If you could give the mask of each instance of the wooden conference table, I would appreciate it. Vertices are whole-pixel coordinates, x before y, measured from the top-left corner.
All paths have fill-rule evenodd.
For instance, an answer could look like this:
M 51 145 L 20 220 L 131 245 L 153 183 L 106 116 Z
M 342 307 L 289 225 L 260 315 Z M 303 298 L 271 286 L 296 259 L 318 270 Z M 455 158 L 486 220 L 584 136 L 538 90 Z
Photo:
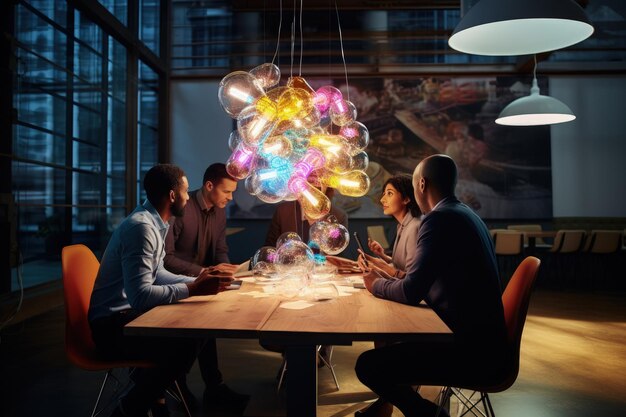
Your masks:
M 211 296 L 193 297 L 176 304 L 156 307 L 127 325 L 125 331 L 128 335 L 143 336 L 238 338 L 258 339 L 263 343 L 285 345 L 288 365 L 286 410 L 288 417 L 315 417 L 317 405 L 317 384 L 316 345 L 349 345 L 354 341 L 372 341 L 376 340 L 397 341 L 424 341 L 452 338 L 450 330 L 429 307 L 413 307 L 375 298 L 365 289 L 327 301 L 310 302 L 315 305 L 301 309 L 290 309 L 279 307 L 284 303 L 296 301 L 275 295 L 263 298 L 254 298 L 246 293 L 263 290 L 263 285 L 245 281 L 240 289 Z

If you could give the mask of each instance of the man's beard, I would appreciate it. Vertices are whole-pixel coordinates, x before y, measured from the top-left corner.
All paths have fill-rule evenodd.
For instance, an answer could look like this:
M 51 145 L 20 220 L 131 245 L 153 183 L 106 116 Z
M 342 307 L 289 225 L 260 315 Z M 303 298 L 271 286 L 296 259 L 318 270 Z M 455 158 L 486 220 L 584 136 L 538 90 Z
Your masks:
M 182 217 L 184 214 L 185 210 L 185 206 L 180 207 L 175 203 L 174 202 L 171 206 L 171 212 L 173 216 L 178 217 Z

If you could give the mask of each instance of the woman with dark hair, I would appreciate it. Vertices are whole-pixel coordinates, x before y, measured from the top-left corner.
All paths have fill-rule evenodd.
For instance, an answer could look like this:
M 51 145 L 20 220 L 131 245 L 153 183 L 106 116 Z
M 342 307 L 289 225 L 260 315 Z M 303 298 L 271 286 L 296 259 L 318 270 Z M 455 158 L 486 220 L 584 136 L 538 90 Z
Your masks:
M 401 174 L 390 178 L 385 182 L 383 192 L 380 201 L 382 205 L 384 214 L 393 216 L 398 223 L 396 237 L 391 257 L 387 255 L 379 242 L 368 238 L 368 248 L 379 257 L 365 255 L 368 262 L 367 268 L 361 261 L 360 266 L 367 269 L 374 268 L 392 277 L 403 278 L 407 270 L 411 267 L 416 255 L 417 235 L 420 222 L 420 211 L 416 201 L 413 189 L 411 175 Z M 343 268 L 356 267 L 355 262 L 345 259 L 330 256 L 326 258 L 332 263 Z
M 420 223 L 420 211 L 415 198 L 411 175 L 402 174 L 393 176 L 385 182 L 383 194 L 380 200 L 384 214 L 392 216 L 398 221 L 396 237 L 394 242 L 392 255 L 388 256 L 379 242 L 368 238 L 368 247 L 378 258 L 366 255 L 369 267 L 379 269 L 391 277 L 403 278 L 406 272 L 412 265 L 416 257 L 417 239 L 418 230 Z

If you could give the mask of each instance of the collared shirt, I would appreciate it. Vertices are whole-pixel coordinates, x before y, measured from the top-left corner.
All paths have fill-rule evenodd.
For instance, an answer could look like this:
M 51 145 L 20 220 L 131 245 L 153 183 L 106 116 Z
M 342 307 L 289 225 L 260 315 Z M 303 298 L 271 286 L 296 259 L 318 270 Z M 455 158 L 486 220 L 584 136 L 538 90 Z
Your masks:
M 212 260 L 206 258 L 211 258 L 210 253 L 207 257 L 207 242 L 211 242 L 212 236 L 212 224 L 215 220 L 215 207 L 208 208 L 201 189 L 196 192 L 196 198 L 200 207 L 201 215 L 199 220 L 198 241 L 198 256 L 196 259 L 196 264 L 201 265 L 208 265 Z
M 194 278 L 173 274 L 163 268 L 164 248 L 164 239 L 170 226 L 165 223 L 150 202 L 147 200 L 139 206 L 121 223 L 112 236 L 102 258 L 91 299 L 89 314 L 89 320 L 105 317 L 122 310 L 132 309 L 143 312 L 157 305 L 169 304 L 189 296 L 186 283 L 193 282 Z
M 171 228 L 165 240 L 165 248 L 166 254 L 164 260 L 165 268 L 174 273 L 182 274 L 190 276 L 197 276 L 203 267 L 215 265 L 222 263 L 230 263 L 228 255 L 229 250 L 226 241 L 226 213 L 224 208 L 214 207 L 208 208 L 202 194 L 202 188 L 190 193 L 190 199 L 185 208 L 185 214 L 180 217 L 174 217 L 170 219 Z

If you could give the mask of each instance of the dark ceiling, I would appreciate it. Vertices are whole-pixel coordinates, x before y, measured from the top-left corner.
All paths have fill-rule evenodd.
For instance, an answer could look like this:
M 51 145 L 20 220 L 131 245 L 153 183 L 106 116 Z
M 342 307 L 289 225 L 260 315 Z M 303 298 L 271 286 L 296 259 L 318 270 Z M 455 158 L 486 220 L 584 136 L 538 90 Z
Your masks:
M 461 17 L 461 5 L 465 11 L 478 0 L 407 0 L 385 1 L 363 0 L 305 0 L 299 1 L 259 0 L 209 1 L 172 0 L 172 72 L 173 76 L 219 76 L 233 69 L 251 68 L 272 59 L 276 50 L 279 25 L 281 25 L 279 46 L 276 60 L 281 67 L 290 66 L 298 70 L 300 66 L 308 73 L 342 74 L 344 57 L 351 76 L 434 74 L 493 74 L 528 73 L 532 68 L 532 56 L 490 57 L 460 53 L 447 46 L 447 40 Z M 594 34 L 585 41 L 565 49 L 538 55 L 539 69 L 545 74 L 606 74 L 626 72 L 626 0 L 579 0 L 595 28 Z M 335 10 L 336 3 L 339 19 Z

